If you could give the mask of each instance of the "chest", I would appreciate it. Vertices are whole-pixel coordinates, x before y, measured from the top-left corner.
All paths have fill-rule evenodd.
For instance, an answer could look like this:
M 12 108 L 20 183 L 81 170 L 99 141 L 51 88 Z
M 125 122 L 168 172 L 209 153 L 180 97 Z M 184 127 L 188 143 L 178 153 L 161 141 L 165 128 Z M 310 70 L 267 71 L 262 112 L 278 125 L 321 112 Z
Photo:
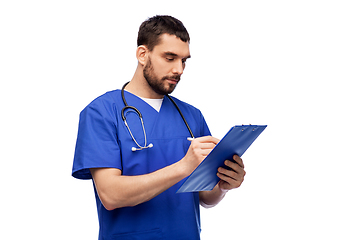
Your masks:
M 172 164 L 178 161 L 185 156 L 190 143 L 187 139 L 190 134 L 181 116 L 175 107 L 168 103 L 164 102 L 160 112 L 157 112 L 149 106 L 147 108 L 140 107 L 142 117 L 142 121 L 136 111 L 130 111 L 126 113 L 127 127 L 124 123 L 121 118 L 117 125 L 117 138 L 120 149 L 123 173 L 125 175 L 137 175 L 149 173 Z M 194 134 L 199 135 L 200 131 L 199 124 L 192 115 L 184 114 Z M 141 147 L 149 146 L 151 143 L 152 147 L 141 149 Z M 139 150 L 133 151 L 134 148 Z

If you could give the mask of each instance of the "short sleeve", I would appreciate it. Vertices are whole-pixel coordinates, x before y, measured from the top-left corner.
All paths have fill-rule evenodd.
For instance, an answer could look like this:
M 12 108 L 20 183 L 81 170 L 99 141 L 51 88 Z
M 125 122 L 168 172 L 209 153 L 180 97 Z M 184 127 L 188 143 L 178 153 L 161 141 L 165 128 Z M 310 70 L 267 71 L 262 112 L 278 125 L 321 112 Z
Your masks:
M 117 135 L 117 117 L 115 104 L 108 101 L 102 97 L 100 97 L 88 105 L 80 114 L 78 133 L 76 144 L 72 173 L 72 176 L 79 179 L 91 179 L 92 177 L 89 168 L 116 168 L 121 169 L 121 159 L 120 148 Z
M 210 136 L 211 134 L 211 133 L 207 124 L 204 117 L 200 111 L 201 117 L 201 127 L 202 125 L 201 129 L 202 133 L 200 134 L 203 136 Z

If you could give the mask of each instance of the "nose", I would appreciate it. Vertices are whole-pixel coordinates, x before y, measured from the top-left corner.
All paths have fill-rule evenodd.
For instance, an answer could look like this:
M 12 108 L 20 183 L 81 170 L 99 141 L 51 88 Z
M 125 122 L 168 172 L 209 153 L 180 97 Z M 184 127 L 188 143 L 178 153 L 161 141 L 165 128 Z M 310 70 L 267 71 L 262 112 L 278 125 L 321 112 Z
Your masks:
M 173 74 L 182 75 L 185 67 L 185 63 L 182 62 L 182 60 L 178 60 L 180 61 L 175 61 L 177 62 L 173 64 L 176 64 L 174 65 L 172 70 Z

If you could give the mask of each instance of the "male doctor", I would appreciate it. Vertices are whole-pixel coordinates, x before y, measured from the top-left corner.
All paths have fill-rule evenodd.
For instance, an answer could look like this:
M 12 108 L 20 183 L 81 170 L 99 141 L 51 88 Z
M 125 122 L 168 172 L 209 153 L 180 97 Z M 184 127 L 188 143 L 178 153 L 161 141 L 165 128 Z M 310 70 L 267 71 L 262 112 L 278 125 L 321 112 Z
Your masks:
M 174 91 L 184 70 L 186 61 L 190 58 L 189 43 L 190 37 L 182 22 L 170 16 L 155 16 L 143 22 L 139 29 L 136 53 L 138 64 L 134 76 L 124 89 L 124 96 L 128 104 L 137 108 L 142 114 L 145 132 L 141 126 L 138 115 L 129 110 L 126 114 L 133 138 L 122 120 L 121 111 L 125 104 L 121 97 L 121 90 L 108 92 L 91 102 L 81 113 L 72 174 L 75 178 L 93 180 L 99 220 L 99 239 L 187 239 L 200 239 L 200 222 L 199 205 L 206 207 L 213 207 L 223 199 L 227 191 L 240 187 L 245 175 L 244 166 L 241 158 L 235 155 L 232 161 L 226 159 L 225 164 L 229 169 L 219 168 L 217 175 L 221 180 L 212 191 L 189 193 L 176 193 L 177 189 L 210 152 L 220 140 L 212 137 L 200 110 L 173 97 L 196 137 L 191 142 L 187 140 L 189 133 L 177 109 L 167 96 Z M 139 142 L 144 142 L 145 134 L 152 147 L 136 151 L 131 151 L 135 144 L 134 139 Z

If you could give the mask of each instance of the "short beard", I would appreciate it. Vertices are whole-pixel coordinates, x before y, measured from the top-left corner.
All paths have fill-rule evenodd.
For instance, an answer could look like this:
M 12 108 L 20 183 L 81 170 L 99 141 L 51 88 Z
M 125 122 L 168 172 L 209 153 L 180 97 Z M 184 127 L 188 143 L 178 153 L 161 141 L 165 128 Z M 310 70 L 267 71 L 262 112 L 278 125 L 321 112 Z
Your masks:
M 176 84 L 170 84 L 168 88 L 166 85 L 166 79 L 175 79 L 179 81 L 181 76 L 179 75 L 166 76 L 160 79 L 155 76 L 153 67 L 151 61 L 150 57 L 148 62 L 145 66 L 143 70 L 143 75 L 147 82 L 154 92 L 155 92 L 160 95 L 166 95 L 171 93 L 175 90 L 176 86 Z

